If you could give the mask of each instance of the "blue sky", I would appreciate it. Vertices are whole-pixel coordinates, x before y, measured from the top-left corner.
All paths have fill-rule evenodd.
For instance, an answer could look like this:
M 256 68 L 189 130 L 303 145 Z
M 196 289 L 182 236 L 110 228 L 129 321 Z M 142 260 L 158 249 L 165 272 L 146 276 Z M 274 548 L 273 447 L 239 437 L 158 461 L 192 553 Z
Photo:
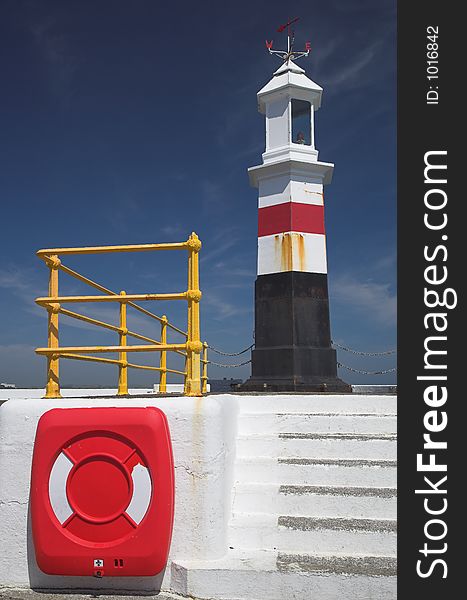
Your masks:
M 33 347 L 46 345 L 46 313 L 34 305 L 34 297 L 47 294 L 47 270 L 34 252 L 49 247 L 182 241 L 194 230 L 202 240 L 201 269 L 203 337 L 213 346 L 232 352 L 252 344 L 254 284 L 256 273 L 257 191 L 248 184 L 247 168 L 260 163 L 264 145 L 264 117 L 257 112 L 256 94 L 280 63 L 266 52 L 264 39 L 273 39 L 276 48 L 285 44 L 284 34 L 274 32 L 288 17 L 282 1 L 172 3 L 149 0 L 41 0 L 4 0 L 0 6 L 0 182 L 1 216 L 0 311 L 1 316 L 0 379 L 24 386 L 42 386 L 45 378 L 45 359 L 34 356 Z M 316 144 L 322 160 L 335 163 L 334 181 L 326 190 L 326 220 L 332 331 L 333 340 L 359 350 L 376 351 L 396 347 L 396 17 L 394 0 L 330 0 L 288 3 L 288 14 L 301 17 L 295 34 L 298 47 L 311 40 L 312 54 L 300 62 L 310 77 L 324 88 L 323 104 L 316 117 Z M 112 289 L 136 293 L 186 290 L 184 252 L 73 258 L 63 262 Z M 62 385 L 116 385 L 116 371 L 112 366 L 62 361 Z M 62 344 L 116 344 L 116 334 L 63 318 L 60 325 Z M 395 357 L 368 359 L 339 352 L 338 360 L 357 369 L 378 370 L 395 366 Z M 147 306 L 183 326 L 186 305 Z M 138 315 L 131 316 L 130 327 L 157 337 L 157 324 Z M 340 371 L 347 382 L 394 383 L 396 376 L 369 377 Z M 116 306 L 85 307 L 88 314 L 116 323 Z M 90 293 L 90 289 L 61 274 L 60 285 L 64 293 Z M 249 367 L 224 370 L 212 366 L 210 377 L 248 377 Z M 152 385 L 155 374 L 131 370 L 130 385 Z M 143 362 L 159 360 L 153 355 L 139 358 Z

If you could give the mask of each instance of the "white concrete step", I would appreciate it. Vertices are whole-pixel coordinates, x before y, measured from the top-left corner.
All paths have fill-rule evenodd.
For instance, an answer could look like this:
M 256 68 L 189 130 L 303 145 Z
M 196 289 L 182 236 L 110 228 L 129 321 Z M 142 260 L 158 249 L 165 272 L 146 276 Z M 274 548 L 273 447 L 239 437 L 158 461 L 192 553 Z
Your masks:
M 245 457 L 236 459 L 234 476 L 236 483 L 266 483 L 282 485 L 350 486 L 355 487 L 396 487 L 397 477 L 396 460 L 326 459 L 304 458 L 285 458 Z
M 231 549 L 224 558 L 212 561 L 178 561 L 171 564 L 171 589 L 182 595 L 202 599 L 215 598 L 221 600 L 333 600 L 340 598 L 347 600 L 394 600 L 396 596 L 396 562 L 394 557 L 373 556 L 368 553 L 360 556 L 336 554 L 291 554 L 263 551 L 240 552 Z
M 396 489 L 387 487 L 383 488 L 368 487 L 287 485 L 252 483 L 248 484 L 237 484 L 234 489 L 233 498 L 233 512 L 258 512 L 298 516 L 304 514 L 316 517 L 341 517 L 395 519 L 397 511 Z
M 365 574 L 377 577 L 397 575 L 397 558 L 394 556 L 384 556 L 364 554 L 336 554 L 318 553 L 314 554 L 308 553 L 303 554 L 278 552 L 276 563 L 278 569 L 285 572 L 290 571 L 318 572 L 332 574 L 361 575 Z
M 229 528 L 229 545 L 234 548 L 268 549 L 273 550 L 299 552 L 356 553 L 366 552 L 377 555 L 386 556 L 396 555 L 396 521 L 389 519 L 369 519 L 325 518 L 284 515 L 280 516 L 260 513 L 234 513 Z
M 396 459 L 397 453 L 396 438 L 394 434 L 361 434 L 339 433 L 280 433 L 275 436 L 256 435 L 240 436 L 237 440 L 237 457 L 244 457 L 252 456 L 263 457 L 278 456 L 286 458 L 301 458 L 310 457 L 317 458 L 344 459 L 350 457 L 354 459 Z
M 265 435 L 292 432 L 315 433 L 380 433 L 395 434 L 397 430 L 397 418 L 395 414 L 388 414 L 356 413 L 352 414 L 326 413 L 270 413 L 259 412 L 241 414 L 239 420 L 239 435 L 255 434 L 259 432 Z
M 235 396 L 239 404 L 241 414 L 250 413 L 299 413 L 357 414 L 397 414 L 397 397 L 385 395 L 361 395 L 353 394 L 343 395 L 331 394 L 315 395 L 299 394 L 293 395 L 277 394 L 272 396 L 261 395 Z

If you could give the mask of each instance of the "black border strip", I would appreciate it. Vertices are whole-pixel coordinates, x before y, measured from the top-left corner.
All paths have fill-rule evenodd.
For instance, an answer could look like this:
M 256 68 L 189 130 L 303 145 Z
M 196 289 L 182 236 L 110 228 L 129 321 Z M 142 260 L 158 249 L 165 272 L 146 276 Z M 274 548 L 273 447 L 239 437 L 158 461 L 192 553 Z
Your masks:
M 453 146 L 454 136 L 458 135 L 461 147 L 465 130 L 465 109 L 460 107 L 465 68 L 464 35 L 460 31 L 462 20 L 455 3 L 428 0 L 423 2 L 399 1 L 398 7 L 398 400 L 398 598 L 448 599 L 463 595 L 460 564 L 464 559 L 463 550 L 454 552 L 454 543 L 463 541 L 464 520 L 455 516 L 456 506 L 465 506 L 464 469 L 454 464 L 466 454 L 463 442 L 465 431 L 464 407 L 467 402 L 462 374 L 465 369 L 463 330 L 466 336 L 467 330 L 462 323 L 461 262 L 467 255 L 461 230 L 463 220 L 461 213 L 467 200 L 457 189 L 462 170 L 460 163 L 463 150 Z M 448 422 L 442 431 L 432 434 L 432 439 L 447 442 L 447 449 L 436 450 L 434 461 L 447 465 L 447 472 L 417 472 L 417 454 L 423 453 L 425 464 L 429 459 L 430 450 L 423 450 L 423 434 L 427 432 L 424 415 L 432 409 L 423 399 L 427 385 L 447 386 L 448 398 L 445 404 L 436 408 L 438 422 L 445 411 Z M 430 341 L 448 354 L 436 356 L 438 364 L 446 364 L 447 369 L 426 369 L 424 343 L 433 332 L 433 319 L 425 329 L 424 318 L 428 312 L 445 312 L 448 323 L 446 331 L 438 334 L 447 336 L 446 340 Z M 445 209 L 431 212 L 430 218 L 440 218 L 445 211 L 449 221 L 442 230 L 430 230 L 424 223 L 426 191 L 430 189 L 443 189 L 449 199 Z M 440 294 L 448 287 L 456 291 L 458 302 L 456 309 L 427 308 L 424 297 L 424 287 L 438 290 Z M 447 155 L 432 155 L 429 161 L 447 164 L 447 184 L 429 184 L 424 180 L 425 154 L 433 151 L 446 151 Z M 429 43 L 427 27 L 438 28 L 437 47 L 437 79 L 427 79 Z M 443 284 L 427 285 L 424 269 L 435 264 L 438 273 L 444 273 L 443 266 L 447 267 L 447 281 Z M 448 479 L 438 487 L 447 490 L 446 494 L 415 494 L 416 489 L 430 489 L 426 476 L 435 484 L 446 474 Z M 441 523 L 426 525 L 429 520 L 438 518 L 447 524 L 446 536 L 437 541 L 426 538 L 425 529 L 433 536 L 443 535 L 444 527 Z M 444 497 L 448 503 L 446 511 L 439 515 L 428 515 L 424 504 L 425 498 L 432 509 L 444 507 Z M 447 375 L 447 382 L 418 380 L 417 375 Z M 426 103 L 430 86 L 439 93 L 438 104 Z M 445 246 L 448 255 L 440 248 L 433 260 L 424 258 L 424 248 L 432 257 L 437 246 Z M 420 559 L 419 570 L 429 576 L 422 577 L 417 574 L 417 563 Z M 432 198 L 442 199 L 442 194 L 433 193 Z M 436 93 L 430 93 L 430 101 L 436 100 Z M 422 552 L 426 544 L 429 549 L 425 556 Z

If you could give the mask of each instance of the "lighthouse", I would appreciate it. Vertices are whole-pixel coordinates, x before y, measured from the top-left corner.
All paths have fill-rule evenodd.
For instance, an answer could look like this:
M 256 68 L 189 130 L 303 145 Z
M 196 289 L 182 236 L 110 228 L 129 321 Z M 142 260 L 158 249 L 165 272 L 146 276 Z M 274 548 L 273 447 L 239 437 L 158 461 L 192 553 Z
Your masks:
M 272 78 L 257 94 L 259 112 L 266 117 L 266 142 L 261 164 L 248 169 L 250 184 L 258 189 L 258 244 L 257 277 L 255 285 L 255 347 L 252 352 L 252 374 L 241 388 L 246 391 L 351 392 L 351 387 L 338 378 L 336 353 L 331 345 L 323 187 L 331 182 L 334 167 L 332 163 L 319 161 L 315 140 L 315 114 L 321 106 L 322 88 L 306 76 L 304 69 L 297 65 L 294 59 L 308 54 L 309 45 L 305 52 L 293 52 L 288 34 L 288 52 L 271 50 L 272 44 L 267 43 L 270 53 L 282 55 L 284 62 L 274 73 Z

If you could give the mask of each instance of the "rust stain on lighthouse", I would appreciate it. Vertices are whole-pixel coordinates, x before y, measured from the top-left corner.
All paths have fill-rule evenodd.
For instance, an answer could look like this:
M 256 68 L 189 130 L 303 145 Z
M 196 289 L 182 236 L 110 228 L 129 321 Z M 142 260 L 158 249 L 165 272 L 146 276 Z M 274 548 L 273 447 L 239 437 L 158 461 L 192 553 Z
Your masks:
M 278 234 L 274 236 L 274 253 L 276 260 L 280 260 L 280 271 L 306 271 L 306 261 L 305 238 L 303 234 L 295 232 L 286 232 L 288 233 Z
M 284 234 L 281 236 L 276 236 L 279 238 L 278 241 L 280 245 L 281 267 L 281 271 L 289 271 L 293 270 L 293 245 L 292 240 L 290 234 Z
M 296 234 L 298 237 L 298 246 L 299 266 L 299 270 L 301 271 L 305 271 L 305 267 L 306 263 L 305 258 L 305 242 L 303 234 Z

